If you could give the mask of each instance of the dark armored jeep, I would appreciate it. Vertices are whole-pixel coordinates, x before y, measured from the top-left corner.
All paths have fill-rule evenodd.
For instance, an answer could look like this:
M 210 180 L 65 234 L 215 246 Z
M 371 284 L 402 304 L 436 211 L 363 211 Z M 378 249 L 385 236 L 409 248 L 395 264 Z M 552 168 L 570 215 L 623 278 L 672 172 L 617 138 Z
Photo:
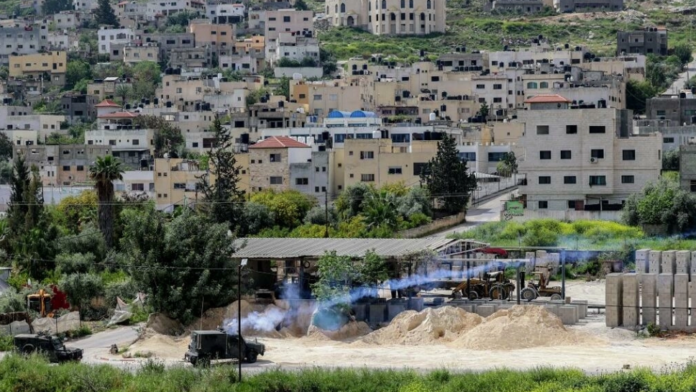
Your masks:
M 192 331 L 190 344 L 184 359 L 194 365 L 198 363 L 207 363 L 218 360 L 235 359 L 249 363 L 253 363 L 257 361 L 257 356 L 265 354 L 265 346 L 257 342 L 246 342 L 240 335 L 234 334 L 228 334 L 222 330 Z M 241 356 L 238 348 L 241 339 Z
M 19 353 L 26 354 L 30 354 L 36 352 L 46 354 L 51 362 L 80 361 L 83 355 L 83 350 L 78 348 L 66 348 L 63 343 L 58 337 L 45 334 L 22 334 L 14 336 L 14 346 Z

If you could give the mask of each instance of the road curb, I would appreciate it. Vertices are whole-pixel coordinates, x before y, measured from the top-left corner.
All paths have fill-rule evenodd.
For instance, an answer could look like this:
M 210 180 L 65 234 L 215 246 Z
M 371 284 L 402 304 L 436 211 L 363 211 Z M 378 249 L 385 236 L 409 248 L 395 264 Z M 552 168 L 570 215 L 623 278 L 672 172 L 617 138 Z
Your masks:
M 102 357 L 95 357 L 98 359 L 103 361 L 112 362 L 137 362 L 137 360 L 135 359 L 126 358 L 122 359 L 118 359 Z

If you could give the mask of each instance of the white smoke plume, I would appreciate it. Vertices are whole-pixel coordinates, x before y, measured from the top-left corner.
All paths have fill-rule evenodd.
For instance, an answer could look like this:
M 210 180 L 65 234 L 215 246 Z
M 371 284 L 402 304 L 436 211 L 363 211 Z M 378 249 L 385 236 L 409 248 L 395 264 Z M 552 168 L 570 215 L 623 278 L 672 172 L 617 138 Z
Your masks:
M 281 309 L 272 307 L 263 312 L 252 312 L 242 319 L 241 324 L 243 334 L 250 331 L 261 332 L 271 332 L 283 321 L 286 315 L 285 311 Z M 223 320 L 223 329 L 229 334 L 237 334 L 238 328 L 238 322 L 237 318 Z

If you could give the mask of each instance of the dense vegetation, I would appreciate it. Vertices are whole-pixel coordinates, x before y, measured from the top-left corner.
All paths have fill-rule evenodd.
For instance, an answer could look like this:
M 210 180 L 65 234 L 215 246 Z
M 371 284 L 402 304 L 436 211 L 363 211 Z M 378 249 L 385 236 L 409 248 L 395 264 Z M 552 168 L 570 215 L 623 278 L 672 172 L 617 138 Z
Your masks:
M 477 392 L 482 391 L 499 392 L 540 392 L 544 391 L 563 392 L 611 392 L 656 391 L 685 392 L 696 390 L 696 366 L 688 365 L 683 369 L 658 373 L 645 370 L 589 376 L 578 370 L 540 368 L 523 372 L 507 370 L 498 370 L 479 373 L 454 373 L 444 370 L 421 373 L 413 371 L 383 370 L 333 370 L 311 369 L 294 372 L 272 370 L 251 376 L 247 375 L 242 383 L 235 383 L 237 379 L 236 367 L 221 367 L 199 370 L 180 368 L 165 369 L 163 365 L 151 362 L 136 371 L 121 370 L 106 365 L 94 367 L 76 363 L 53 366 L 38 358 L 25 360 L 15 355 L 0 361 L 0 392 L 71 391 L 127 391 L 131 392 L 182 391 L 200 392 L 205 391 L 275 392 L 308 391 L 322 392 L 327 391 L 442 392 Z

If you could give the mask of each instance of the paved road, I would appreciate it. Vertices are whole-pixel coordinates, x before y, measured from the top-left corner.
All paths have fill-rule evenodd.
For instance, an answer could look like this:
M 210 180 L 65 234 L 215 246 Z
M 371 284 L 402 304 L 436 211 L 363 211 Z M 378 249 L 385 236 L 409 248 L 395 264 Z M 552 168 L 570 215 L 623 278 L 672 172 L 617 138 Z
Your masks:
M 696 53 L 694 56 L 695 60 L 688 64 L 685 68 L 684 72 L 679 74 L 679 77 L 673 81 L 672 85 L 663 93 L 667 94 L 677 94 L 684 88 L 684 84 L 688 81 L 687 74 L 688 70 L 688 76 L 692 77 L 696 76 Z
M 511 194 L 517 191 L 516 190 L 508 193 L 505 193 L 482 204 L 468 210 L 466 222 L 462 224 L 445 230 L 436 234 L 431 235 L 429 238 L 446 238 L 448 235 L 465 231 L 484 223 L 499 221 L 504 202 L 510 199 Z

